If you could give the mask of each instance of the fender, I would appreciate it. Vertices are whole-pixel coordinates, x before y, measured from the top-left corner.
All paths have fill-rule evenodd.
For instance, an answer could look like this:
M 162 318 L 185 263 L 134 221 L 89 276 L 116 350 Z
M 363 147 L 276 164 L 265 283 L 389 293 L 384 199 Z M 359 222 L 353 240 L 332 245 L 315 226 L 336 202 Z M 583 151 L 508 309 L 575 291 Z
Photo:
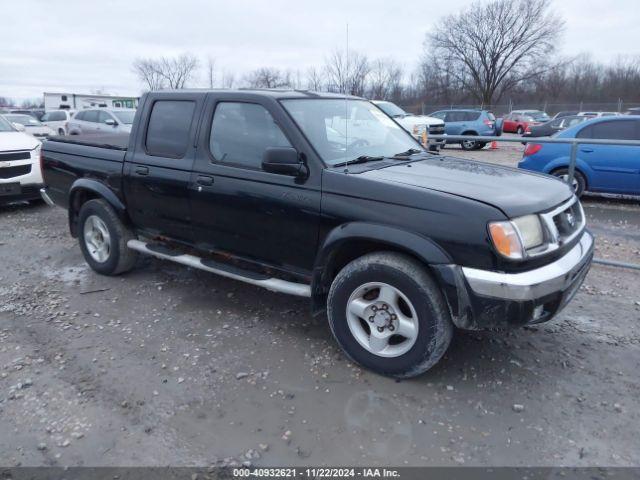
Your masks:
M 449 264 L 453 263 L 449 255 L 439 246 L 429 238 L 416 233 L 393 226 L 362 222 L 352 222 L 333 228 L 326 237 L 318 252 L 314 266 L 311 285 L 312 297 L 312 308 L 314 313 L 320 313 L 324 308 L 324 300 L 329 288 L 327 274 L 334 255 L 343 246 L 352 241 L 364 241 L 380 243 L 414 255 L 426 264 Z
M 106 200 L 114 209 L 119 216 L 123 217 L 126 210 L 125 205 L 109 187 L 97 180 L 86 178 L 80 178 L 73 183 L 69 191 L 69 207 L 68 211 L 69 219 L 69 225 L 72 236 L 76 237 L 75 226 L 79 212 L 75 211 L 74 204 L 74 200 L 75 196 L 79 191 L 84 190 L 89 191 Z

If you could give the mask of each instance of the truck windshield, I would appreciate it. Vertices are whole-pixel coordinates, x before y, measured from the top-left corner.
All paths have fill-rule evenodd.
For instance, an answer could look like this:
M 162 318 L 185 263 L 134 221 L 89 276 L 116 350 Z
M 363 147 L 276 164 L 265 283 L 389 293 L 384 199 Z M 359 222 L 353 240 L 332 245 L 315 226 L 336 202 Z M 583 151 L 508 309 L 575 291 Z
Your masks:
M 323 160 L 330 166 L 354 160 L 360 157 L 391 157 L 406 151 L 420 148 L 419 143 L 397 124 L 368 101 L 360 100 L 328 99 L 291 99 L 281 101 Z
M 375 104 L 388 115 L 392 117 L 401 117 L 408 116 L 406 112 L 396 105 L 390 102 L 379 102 Z
M 0 132 L 11 132 L 16 131 L 14 127 L 10 124 L 10 122 L 5 119 L 1 114 L 0 117 Z

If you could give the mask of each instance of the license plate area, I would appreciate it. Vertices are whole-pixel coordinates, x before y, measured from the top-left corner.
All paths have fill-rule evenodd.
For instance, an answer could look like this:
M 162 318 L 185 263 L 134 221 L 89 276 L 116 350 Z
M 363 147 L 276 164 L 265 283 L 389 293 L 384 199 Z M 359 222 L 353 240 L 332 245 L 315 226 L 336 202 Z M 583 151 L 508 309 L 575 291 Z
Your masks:
M 19 182 L 14 182 L 16 183 L 12 183 L 0 184 L 0 196 L 2 196 L 19 195 L 21 192 L 21 187 Z

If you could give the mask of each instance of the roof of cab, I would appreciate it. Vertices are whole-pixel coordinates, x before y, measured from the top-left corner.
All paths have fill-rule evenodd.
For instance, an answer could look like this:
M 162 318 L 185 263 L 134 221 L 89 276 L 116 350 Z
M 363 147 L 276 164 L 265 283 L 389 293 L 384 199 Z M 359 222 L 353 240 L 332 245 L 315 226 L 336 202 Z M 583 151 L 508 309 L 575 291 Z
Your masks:
M 215 93 L 236 94 L 240 95 L 245 94 L 268 96 L 277 99 L 311 99 L 315 98 L 334 99 L 341 99 L 364 100 L 360 97 L 338 93 L 318 92 L 306 90 L 292 89 L 264 89 L 256 88 L 224 89 L 192 89 L 170 90 L 162 90 L 150 92 L 151 94 L 182 93 L 186 92 L 207 94 L 208 93 Z

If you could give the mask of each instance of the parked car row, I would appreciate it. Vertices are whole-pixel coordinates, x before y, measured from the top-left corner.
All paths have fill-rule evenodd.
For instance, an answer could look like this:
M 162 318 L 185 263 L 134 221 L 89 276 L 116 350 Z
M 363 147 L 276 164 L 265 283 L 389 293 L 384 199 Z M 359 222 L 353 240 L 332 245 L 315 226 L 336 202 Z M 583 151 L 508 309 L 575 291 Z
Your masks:
M 82 133 L 126 133 L 130 132 L 135 110 L 131 109 L 88 109 L 77 112 L 73 110 L 52 110 L 45 113 L 41 116 L 41 120 L 37 119 L 34 115 L 26 113 L 4 113 L 5 118 L 17 128 L 31 134 L 40 139 L 55 135 L 76 135 Z
M 579 197 L 586 191 L 605 193 L 640 195 L 640 146 L 634 146 L 589 144 L 588 139 L 619 140 L 631 140 L 640 141 L 640 116 L 601 116 L 576 123 L 556 134 L 554 138 L 572 138 L 583 139 L 587 142 L 579 145 L 574 174 L 573 187 Z M 527 143 L 519 168 L 550 174 L 567 180 L 570 162 L 571 144 L 548 144 L 533 142 Z

